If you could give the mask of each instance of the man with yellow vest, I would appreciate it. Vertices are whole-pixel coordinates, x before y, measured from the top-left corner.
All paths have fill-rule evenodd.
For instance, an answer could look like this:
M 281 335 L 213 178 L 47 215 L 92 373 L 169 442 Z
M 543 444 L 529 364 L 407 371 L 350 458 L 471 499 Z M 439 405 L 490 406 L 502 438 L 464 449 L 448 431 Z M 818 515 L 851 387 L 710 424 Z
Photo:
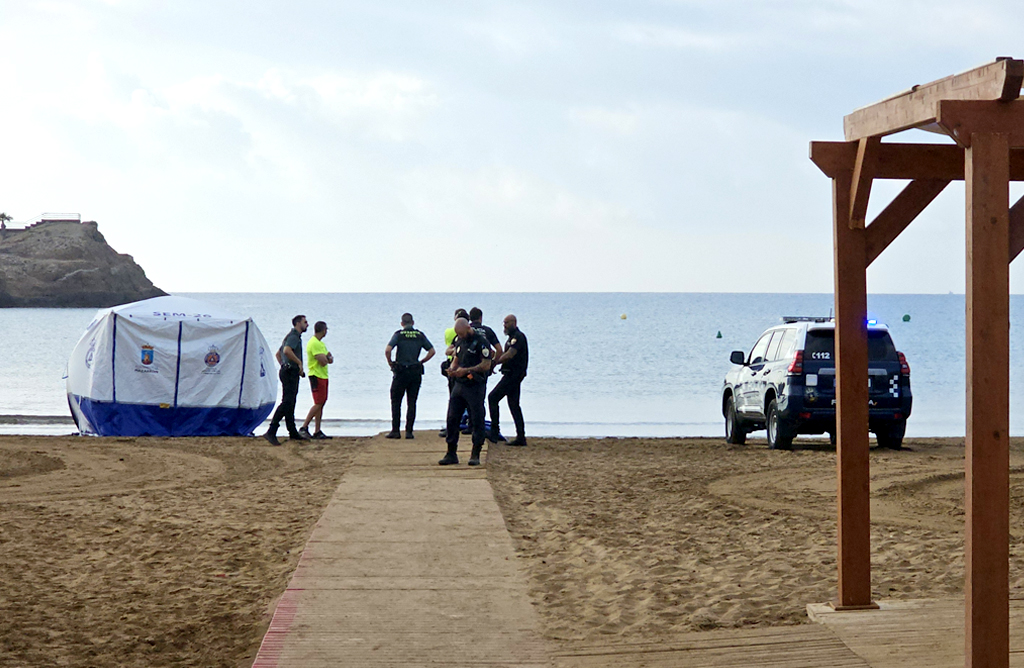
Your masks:
M 333 363 L 334 359 L 332 354 L 328 350 L 322 339 L 327 335 L 327 324 L 323 321 L 317 321 L 314 326 L 314 336 L 307 345 L 307 360 L 308 374 L 314 403 L 307 415 L 299 433 L 307 438 L 318 439 L 329 439 L 321 429 L 322 411 L 328 397 L 328 365 Z M 311 436 L 307 427 L 315 419 L 315 433 Z

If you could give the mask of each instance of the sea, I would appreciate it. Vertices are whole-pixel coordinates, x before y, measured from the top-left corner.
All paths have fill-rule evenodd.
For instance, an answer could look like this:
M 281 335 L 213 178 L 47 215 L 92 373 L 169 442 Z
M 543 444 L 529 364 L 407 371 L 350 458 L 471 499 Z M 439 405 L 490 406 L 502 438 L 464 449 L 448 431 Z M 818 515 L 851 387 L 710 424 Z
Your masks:
M 439 351 L 427 367 L 418 403 L 417 429 L 441 429 L 448 399 L 446 381 L 438 369 L 444 353 L 443 334 L 456 308 L 481 307 L 486 323 L 500 335 L 503 316 L 514 313 L 530 344 L 530 366 L 521 399 L 528 435 L 558 437 L 722 436 L 721 392 L 731 350 L 749 350 L 763 330 L 792 315 L 829 316 L 833 307 L 832 294 L 618 293 L 180 293 L 253 319 L 273 347 L 288 333 L 293 314 L 328 322 L 326 344 L 336 360 L 330 368 L 330 397 L 324 409 L 324 432 L 335 435 L 372 435 L 390 429 L 389 372 L 383 350 L 407 311 Z M 905 353 L 912 370 L 914 405 L 907 436 L 964 436 L 965 424 L 965 301 L 963 295 L 869 295 L 869 317 L 888 325 L 897 348 Z M 67 359 L 97 309 L 0 309 L 0 338 L 7 348 L 0 371 L 0 434 L 67 434 L 76 431 L 69 417 L 64 379 Z M 1015 335 L 1024 322 L 1024 296 L 1011 296 L 1011 435 L 1024 435 L 1024 336 Z M 304 381 L 295 415 L 301 420 L 313 402 Z M 503 402 L 503 425 L 513 426 Z

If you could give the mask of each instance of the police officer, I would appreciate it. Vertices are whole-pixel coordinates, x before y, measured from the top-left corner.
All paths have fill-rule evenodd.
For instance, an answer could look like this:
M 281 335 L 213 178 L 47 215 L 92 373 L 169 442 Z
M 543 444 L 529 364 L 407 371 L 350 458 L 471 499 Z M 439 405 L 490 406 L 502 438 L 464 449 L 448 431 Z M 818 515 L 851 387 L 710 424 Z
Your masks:
M 498 359 L 501 355 L 503 351 L 502 346 L 498 338 L 493 329 L 488 326 L 482 324 L 482 310 L 477 307 L 472 307 L 469 312 L 469 318 L 470 324 L 473 328 L 481 331 L 485 336 L 492 349 L 493 355 L 492 360 Z
M 267 432 L 264 437 L 270 444 L 276 446 L 281 445 L 276 435 L 282 419 L 284 419 L 290 438 L 294 440 L 308 440 L 298 432 L 295 424 L 294 413 L 300 378 L 305 376 L 301 355 L 303 351 L 301 336 L 308 328 L 306 316 L 297 314 L 292 320 L 293 328 L 286 336 L 276 354 L 276 358 L 281 367 L 278 375 L 282 385 L 282 400 L 274 414 Z
M 453 326 L 445 330 L 444 335 L 446 350 L 446 359 L 441 365 L 441 373 L 446 377 L 448 385 L 448 393 L 450 397 L 454 384 L 454 377 L 449 376 L 448 369 L 450 366 L 454 350 L 453 343 L 456 337 L 453 321 Z M 460 318 L 469 319 L 469 314 L 465 309 L 459 308 L 454 311 L 454 321 Z M 445 426 L 439 432 L 439 437 L 446 438 L 447 434 L 447 430 Z
M 454 377 L 455 383 L 450 397 L 447 418 L 447 454 L 438 462 L 441 466 L 458 464 L 457 447 L 460 433 L 459 426 L 464 411 L 468 410 L 472 427 L 472 454 L 468 463 L 471 467 L 480 465 L 480 454 L 485 437 L 484 430 L 484 408 L 486 375 L 491 370 L 492 351 L 484 335 L 472 327 L 467 320 L 461 318 L 455 321 L 456 338 L 454 342 L 453 357 L 448 376 Z
M 518 327 L 516 316 L 511 314 L 505 317 L 503 323 L 507 338 L 503 354 L 496 360 L 496 364 L 501 364 L 502 377 L 488 397 L 491 421 L 491 428 L 487 435 L 490 442 L 497 443 L 500 438 L 499 417 L 499 403 L 501 399 L 507 397 L 508 408 L 512 414 L 516 429 L 516 438 L 507 444 L 514 446 L 526 446 L 524 422 L 520 405 L 520 390 L 522 381 L 526 377 L 529 358 L 527 338 Z
M 494 363 L 501 355 L 503 351 L 499 340 L 493 329 L 486 325 L 482 324 L 482 310 L 477 307 L 472 307 L 469 312 L 470 325 L 475 329 L 483 333 L 492 351 L 492 369 L 485 376 L 490 376 L 495 370 Z M 462 433 L 466 434 L 471 433 L 471 428 L 464 429 Z M 487 378 L 484 377 L 485 395 L 486 391 Z
M 391 387 L 392 430 L 386 437 L 390 439 L 400 439 L 401 400 L 404 394 L 407 398 L 406 439 L 414 438 L 413 429 L 416 411 L 416 404 L 424 370 L 424 364 L 434 356 L 435 351 L 431 343 L 422 332 L 414 328 L 414 321 L 411 313 L 404 313 L 401 318 L 402 329 L 395 332 L 385 348 L 386 359 L 393 372 L 393 381 Z M 419 354 L 422 349 L 427 351 L 426 356 L 420 361 Z M 397 351 L 393 362 L 391 352 L 397 347 Z

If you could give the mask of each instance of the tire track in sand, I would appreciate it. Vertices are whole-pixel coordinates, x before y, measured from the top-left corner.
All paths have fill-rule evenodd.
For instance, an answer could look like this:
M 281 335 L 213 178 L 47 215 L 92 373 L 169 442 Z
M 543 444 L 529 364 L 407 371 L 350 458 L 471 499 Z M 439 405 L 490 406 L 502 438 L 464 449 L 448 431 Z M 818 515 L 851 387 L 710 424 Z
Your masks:
M 242 478 L 260 478 L 269 475 L 279 475 L 303 468 L 308 462 L 284 449 L 271 452 L 273 467 L 264 462 L 240 469 L 230 468 L 218 457 L 163 446 L 165 439 L 83 439 L 81 447 L 69 448 L 50 439 L 27 437 L 0 439 L 0 453 L 8 460 L 20 464 L 6 476 L 0 475 L 0 504 L 20 504 L 44 501 L 69 500 L 108 496 L 138 491 L 226 483 Z

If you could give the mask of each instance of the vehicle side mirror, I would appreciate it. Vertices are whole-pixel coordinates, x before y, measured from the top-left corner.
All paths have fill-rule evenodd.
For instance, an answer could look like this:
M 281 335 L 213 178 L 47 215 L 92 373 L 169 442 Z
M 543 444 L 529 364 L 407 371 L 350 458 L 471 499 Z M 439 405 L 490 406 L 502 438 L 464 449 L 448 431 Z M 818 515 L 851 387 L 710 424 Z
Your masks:
M 730 356 L 731 363 L 738 365 L 745 365 L 745 353 L 742 351 L 733 351 Z

